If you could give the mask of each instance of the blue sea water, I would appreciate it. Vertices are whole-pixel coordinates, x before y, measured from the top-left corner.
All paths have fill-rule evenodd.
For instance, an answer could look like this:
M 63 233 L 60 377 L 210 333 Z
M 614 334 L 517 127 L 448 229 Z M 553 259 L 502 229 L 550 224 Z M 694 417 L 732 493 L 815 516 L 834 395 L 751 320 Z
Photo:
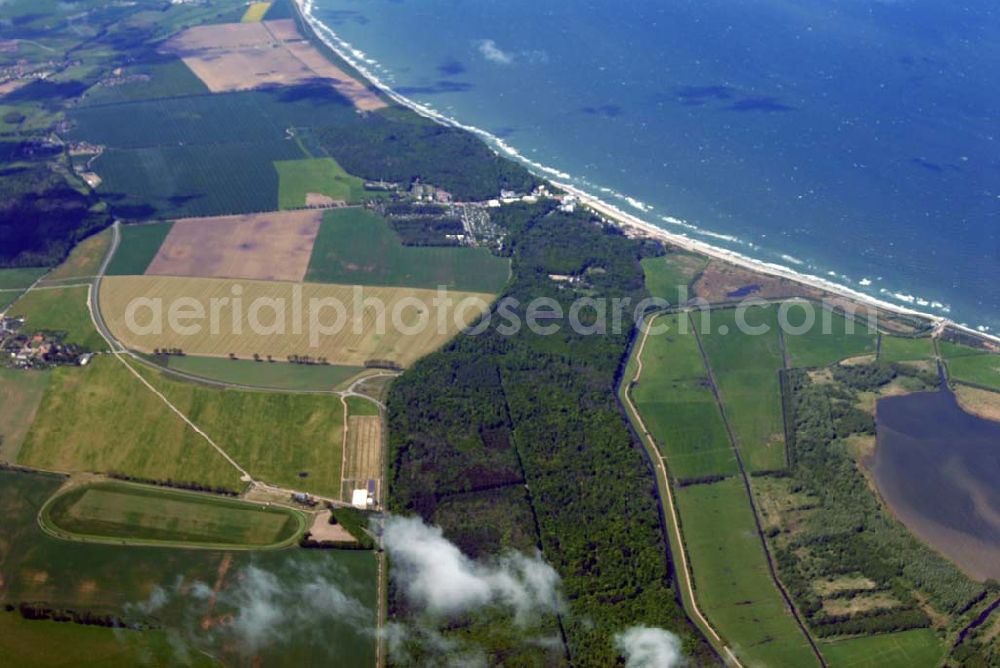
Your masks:
M 663 227 L 763 260 L 833 280 L 886 300 L 968 324 L 1000 329 L 1000 9 L 988 0 L 358 0 L 317 0 L 312 14 L 366 56 L 378 77 L 406 96 L 503 139 L 529 159 L 572 175 L 574 183 L 609 200 L 631 198 L 622 208 Z

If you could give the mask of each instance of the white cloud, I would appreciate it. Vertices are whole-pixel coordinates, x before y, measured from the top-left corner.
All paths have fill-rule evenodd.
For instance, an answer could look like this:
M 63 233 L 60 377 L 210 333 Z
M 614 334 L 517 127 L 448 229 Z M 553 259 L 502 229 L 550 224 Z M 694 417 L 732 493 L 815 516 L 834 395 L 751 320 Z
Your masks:
M 672 668 L 684 665 L 685 661 L 681 652 L 681 642 L 676 635 L 660 628 L 641 626 L 634 626 L 615 636 L 614 641 L 616 646 L 626 660 L 626 668 Z
M 562 611 L 563 604 L 559 589 L 559 575 L 537 553 L 531 557 L 513 551 L 489 562 L 479 562 L 469 558 L 456 546 L 445 538 L 440 528 L 426 525 L 421 519 L 390 516 L 384 523 L 383 535 L 384 545 L 392 560 L 395 579 L 411 603 L 432 614 L 455 615 L 491 606 L 501 606 L 513 611 L 517 624 L 529 623 L 538 613 Z
M 478 42 L 478 49 L 481 55 L 491 62 L 503 65 L 508 65 L 514 63 L 514 56 L 511 54 L 500 49 L 493 39 L 485 39 Z
M 334 580 L 328 578 L 315 564 L 301 568 L 294 578 L 280 578 L 272 572 L 250 565 L 243 571 L 236 587 L 222 592 L 220 602 L 239 611 L 226 630 L 239 638 L 240 646 L 255 651 L 260 648 L 279 643 L 285 636 L 287 627 L 322 623 L 334 620 L 348 624 L 359 630 L 371 630 L 370 612 L 356 599 L 345 593 Z

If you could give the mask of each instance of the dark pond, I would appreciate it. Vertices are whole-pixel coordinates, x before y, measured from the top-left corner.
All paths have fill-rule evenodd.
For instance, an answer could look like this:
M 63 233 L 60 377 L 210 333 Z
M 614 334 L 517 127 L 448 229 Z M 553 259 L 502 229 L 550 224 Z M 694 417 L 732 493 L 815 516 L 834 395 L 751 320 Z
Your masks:
M 881 399 L 877 407 L 878 440 L 873 466 L 876 482 L 881 494 L 894 513 L 913 533 L 958 564 L 964 571 L 976 578 L 1000 578 L 1000 424 L 965 413 L 950 390 L 942 390 Z

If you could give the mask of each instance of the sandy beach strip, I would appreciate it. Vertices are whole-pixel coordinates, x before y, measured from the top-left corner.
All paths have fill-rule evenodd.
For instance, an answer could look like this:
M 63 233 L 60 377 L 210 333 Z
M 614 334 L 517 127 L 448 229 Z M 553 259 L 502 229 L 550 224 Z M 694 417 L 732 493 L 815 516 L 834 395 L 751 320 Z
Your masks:
M 372 62 L 364 54 L 344 41 L 329 27 L 313 15 L 314 0 L 293 0 L 305 23 L 332 51 L 372 85 L 399 104 L 425 117 L 447 126 L 463 129 L 481 137 L 496 150 L 540 173 L 539 177 L 549 179 L 553 185 L 575 196 L 585 205 L 612 223 L 681 248 L 766 275 L 779 277 L 890 313 L 921 318 L 934 325 L 937 331 L 950 328 L 994 344 L 1000 344 L 1000 337 L 953 321 L 945 317 L 927 313 L 889 302 L 821 277 L 801 273 L 784 266 L 755 259 L 684 235 L 671 232 L 628 213 L 594 195 L 566 183 L 570 175 L 526 158 L 514 148 L 482 129 L 461 123 L 398 93 L 376 76 L 368 66 Z

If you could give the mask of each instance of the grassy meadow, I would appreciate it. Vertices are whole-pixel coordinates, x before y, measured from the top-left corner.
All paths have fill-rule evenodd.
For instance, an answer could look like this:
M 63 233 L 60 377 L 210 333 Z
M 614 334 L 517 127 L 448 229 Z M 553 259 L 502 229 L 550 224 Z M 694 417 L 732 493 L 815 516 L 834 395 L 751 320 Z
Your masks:
M 270 483 L 307 492 L 336 497 L 340 490 L 343 437 L 343 407 L 339 397 L 328 395 L 289 394 L 211 389 L 191 383 L 173 381 L 152 370 L 144 369 L 143 374 L 190 419 L 213 438 L 215 442 L 254 476 Z
M 306 159 L 274 162 L 279 178 L 279 208 L 284 209 L 304 208 L 308 194 L 313 193 L 327 196 L 334 200 L 355 203 L 363 201 L 366 197 L 363 181 L 348 174 L 331 158 L 314 158 Z
M 913 338 L 908 338 L 885 335 L 881 338 L 879 357 L 879 361 L 891 362 L 918 361 L 932 359 L 936 356 L 936 352 L 933 339 L 929 337 Z
M 117 471 L 139 477 L 191 481 L 238 490 L 242 487 L 238 472 L 138 380 L 115 357 L 99 356 L 85 367 L 62 367 L 54 369 L 34 422 L 19 452 L 17 463 L 50 470 L 69 471 Z
M 379 409 L 377 404 L 364 398 L 356 396 L 348 396 L 346 400 L 348 408 L 348 416 L 379 416 Z
M 109 248 L 112 238 L 113 231 L 110 227 L 87 238 L 74 247 L 67 259 L 44 278 L 40 285 L 60 284 L 70 283 L 76 280 L 82 282 L 90 280 L 97 274 Z
M 405 287 L 435 289 L 442 286 L 455 290 L 495 294 L 502 290 L 508 279 L 509 261 L 492 255 L 487 249 L 458 247 L 405 247 L 385 219 L 373 212 L 359 209 L 329 210 L 325 216 L 316 240 L 306 280 L 313 282 Z
M 129 666 L 168 663 L 175 653 L 166 631 L 136 631 L 50 621 L 26 620 L 16 611 L 0 611 L 0 664 L 10 666 L 30 666 L 34 668 L 104 668 L 108 666 Z M 218 662 L 204 654 L 196 652 L 189 655 L 188 665 L 199 667 L 218 666 Z
M 202 357 L 186 355 L 169 357 L 167 368 L 221 382 L 264 388 L 286 390 L 330 390 L 340 387 L 366 369 L 359 366 L 313 365 L 292 364 L 284 361 L 260 362 L 244 359 L 233 360 L 223 357 Z
M 260 548 L 288 544 L 305 528 L 304 518 L 297 512 L 277 506 L 264 506 L 200 493 L 147 487 L 120 482 L 105 482 L 75 488 L 54 498 L 42 511 L 41 520 L 59 535 L 87 541 L 100 540 L 117 543 L 123 540 L 133 544 L 184 544 Z
M 0 368 L 0 462 L 12 463 L 16 460 L 22 443 L 34 419 L 51 376 L 49 371 L 29 371 Z
M 865 322 L 854 322 L 853 333 L 848 330 L 849 322 L 842 314 L 825 311 L 820 311 L 814 324 L 807 333 L 799 334 L 784 333 L 785 345 L 792 367 L 800 368 L 825 367 L 849 358 L 874 353 L 876 348 L 876 332 L 870 332 Z M 829 328 L 824 325 L 824 318 L 829 318 Z M 797 326 L 799 322 L 791 321 L 792 326 Z
M 680 480 L 715 475 L 728 475 L 737 473 L 736 459 L 717 402 L 709 384 L 696 338 L 689 325 L 687 334 L 680 333 L 679 324 L 688 317 L 684 314 L 662 315 L 651 323 L 654 328 L 668 327 L 667 334 L 647 336 L 642 358 L 642 376 L 631 392 L 634 403 L 661 450 L 673 479 Z
M 747 310 L 745 319 L 748 326 L 755 327 L 765 325 L 769 328 L 766 334 L 755 335 L 741 332 L 737 326 L 735 309 L 711 310 L 711 332 L 702 336 L 702 342 L 715 376 L 726 412 L 748 471 L 777 470 L 786 467 L 782 405 L 778 372 L 784 366 L 778 339 L 776 307 L 755 307 Z M 700 332 L 702 325 L 700 316 L 692 315 L 692 323 Z
M 701 608 L 740 659 L 748 665 L 803 666 L 815 665 L 816 661 L 806 638 L 796 624 L 770 575 L 742 480 L 734 478 L 712 484 L 694 485 L 680 489 L 676 494 L 686 546 L 694 576 L 696 591 Z
M 119 246 L 106 271 L 107 275 L 141 275 L 146 271 L 172 227 L 173 223 L 169 222 L 162 222 L 138 225 L 123 225 L 120 230 L 121 238 Z
M 16 301 L 23 292 L 47 272 L 48 268 L 16 268 L 12 269 L 0 269 L 0 310 L 4 309 Z
M 17 463 L 60 471 L 117 471 L 138 477 L 175 480 L 240 490 L 239 472 L 113 357 L 99 357 L 84 368 L 56 368 L 35 420 L 19 453 Z M 242 466 L 265 481 L 317 493 L 334 495 L 339 493 L 342 440 L 342 406 L 338 397 L 213 389 L 195 384 L 168 380 L 152 369 L 141 369 L 147 380 Z
M 49 268 L 39 267 L 31 267 L 27 268 L 6 268 L 0 269 L 0 290 L 6 290 L 25 289 L 29 287 L 47 272 Z
M 24 328 L 29 331 L 45 331 L 62 333 L 64 343 L 75 344 L 92 351 L 107 350 L 107 344 L 94 327 L 87 304 L 89 290 L 88 286 L 61 288 L 39 288 L 26 293 L 9 309 L 8 316 L 24 316 L 26 320 Z
M 675 305 L 681 301 L 681 295 L 687 295 L 687 289 L 700 272 L 708 265 L 707 257 L 676 251 L 663 256 L 646 258 L 642 260 L 642 265 L 646 287 L 652 297 L 663 299 Z
M 979 386 L 1000 392 L 1000 355 L 991 353 L 982 353 L 974 355 L 957 355 L 947 359 L 946 363 L 950 380 Z
M 820 650 L 832 668 L 933 668 L 939 665 L 945 650 L 943 643 L 931 629 L 916 629 L 908 631 L 820 643 Z

